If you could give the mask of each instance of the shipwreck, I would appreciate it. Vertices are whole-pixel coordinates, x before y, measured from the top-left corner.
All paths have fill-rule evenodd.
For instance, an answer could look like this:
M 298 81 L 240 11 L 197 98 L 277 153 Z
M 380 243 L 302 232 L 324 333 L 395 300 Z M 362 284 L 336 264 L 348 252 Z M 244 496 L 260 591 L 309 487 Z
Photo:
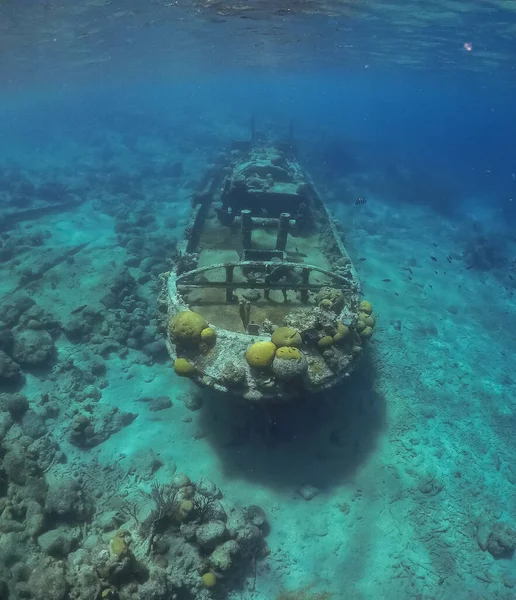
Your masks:
M 294 143 L 270 143 L 253 135 L 250 141 L 235 141 L 228 152 L 220 155 L 203 180 L 201 188 L 193 197 L 191 217 L 173 258 L 171 270 L 164 274 L 160 306 L 166 317 L 167 346 L 177 374 L 191 379 L 199 385 L 240 397 L 250 402 L 281 401 L 326 390 L 344 381 L 352 372 L 376 326 L 372 305 L 361 297 L 360 282 L 339 231 L 315 185 L 299 164 Z

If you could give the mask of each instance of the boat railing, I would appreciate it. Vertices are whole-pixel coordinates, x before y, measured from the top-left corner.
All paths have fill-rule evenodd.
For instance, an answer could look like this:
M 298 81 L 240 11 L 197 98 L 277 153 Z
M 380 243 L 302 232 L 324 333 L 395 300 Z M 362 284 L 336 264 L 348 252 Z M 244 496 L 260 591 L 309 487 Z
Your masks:
M 289 290 L 299 291 L 302 303 L 307 305 L 310 292 L 316 292 L 332 284 L 341 289 L 350 291 L 354 289 L 354 283 L 352 279 L 317 266 L 290 262 L 272 261 L 241 261 L 221 263 L 202 267 L 183 273 L 176 278 L 176 287 L 179 292 L 186 292 L 197 289 L 225 289 L 227 302 L 235 302 L 234 290 L 239 289 L 249 289 L 264 290 L 265 299 L 269 297 L 270 291 L 277 290 L 285 293 Z M 257 271 L 264 273 L 262 277 L 256 279 L 248 278 L 243 281 L 235 280 L 235 269 L 241 269 L 248 272 Z M 223 271 L 225 275 L 223 280 L 217 281 L 205 280 L 201 282 L 194 280 L 199 276 L 218 269 Z M 324 275 L 328 281 L 321 283 L 312 282 L 310 278 L 313 273 Z

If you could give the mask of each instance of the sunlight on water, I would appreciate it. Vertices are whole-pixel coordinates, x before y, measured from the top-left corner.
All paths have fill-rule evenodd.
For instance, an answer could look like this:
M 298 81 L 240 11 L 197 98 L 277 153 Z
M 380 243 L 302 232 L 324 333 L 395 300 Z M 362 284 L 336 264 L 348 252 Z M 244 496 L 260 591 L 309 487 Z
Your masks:
M 171 73 L 183 73 L 198 69 L 208 60 L 218 70 L 235 64 L 271 68 L 282 66 L 299 70 L 300 64 L 313 66 L 387 68 L 398 65 L 422 69 L 455 69 L 501 75 L 512 71 L 514 64 L 514 37 L 516 30 L 516 3 L 504 1 L 462 2 L 363 2 L 349 1 L 326 2 L 306 1 L 291 3 L 256 1 L 236 3 L 213 0 L 194 3 L 157 1 L 146 3 L 97 0 L 80 4 L 29 2 L 21 6 L 9 2 L 0 8 L 1 62 L 3 72 L 13 80 L 45 74 L 51 77 L 69 69 L 80 69 L 94 73 L 105 68 L 125 71 L 132 68 L 148 68 L 153 60 L 165 63 L 159 68 Z M 465 52 L 465 43 L 472 49 Z

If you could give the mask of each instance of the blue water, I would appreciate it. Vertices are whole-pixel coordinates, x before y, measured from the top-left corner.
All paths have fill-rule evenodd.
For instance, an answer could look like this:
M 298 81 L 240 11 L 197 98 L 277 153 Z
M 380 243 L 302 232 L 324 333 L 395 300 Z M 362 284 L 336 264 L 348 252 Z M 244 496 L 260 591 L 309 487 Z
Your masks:
M 0 598 L 158 600 L 223 598 L 249 600 L 514 598 L 516 582 L 516 516 L 514 330 L 516 323 L 516 122 L 514 118 L 514 8 L 492 2 L 456 6 L 390 5 L 305 4 L 301 16 L 289 6 L 196 4 L 195 9 L 164 2 L 126 5 L 99 1 L 78 6 L 31 3 L 1 7 L 0 204 Z M 323 394 L 266 406 L 214 394 L 175 374 L 167 347 L 161 274 L 171 270 L 191 212 L 192 196 L 234 139 L 249 139 L 251 121 L 270 141 L 284 141 L 292 130 L 299 160 L 333 214 L 362 284 L 361 298 L 371 300 L 377 324 L 354 373 L 345 384 Z

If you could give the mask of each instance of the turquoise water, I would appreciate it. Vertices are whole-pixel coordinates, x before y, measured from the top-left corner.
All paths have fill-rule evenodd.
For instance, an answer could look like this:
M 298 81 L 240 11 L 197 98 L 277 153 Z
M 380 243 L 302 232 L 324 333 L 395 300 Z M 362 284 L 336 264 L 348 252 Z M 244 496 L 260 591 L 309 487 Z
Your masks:
M 516 320 L 516 171 L 514 103 L 514 8 L 510 2 L 363 4 L 340 2 L 323 4 L 125 3 L 100 0 L 79 5 L 29 2 L 0 7 L 0 270 L 0 598 L 47 600 L 185 600 L 510 599 L 516 596 L 516 515 L 514 335 Z M 201 387 L 174 372 L 175 340 L 167 331 L 171 305 L 162 276 L 178 268 L 178 249 L 205 178 L 231 156 L 232 140 L 249 140 L 252 122 L 259 140 L 295 142 L 296 158 L 332 214 L 361 282 L 360 299 L 371 301 L 376 325 L 369 341 L 357 333 L 362 351 L 350 378 L 322 393 L 303 391 L 298 398 L 278 403 L 250 402 L 245 387 L 232 396 Z M 218 336 L 214 348 L 199 346 L 222 370 L 226 340 L 221 323 L 208 320 Z M 214 251 L 223 251 L 223 241 L 215 236 Z M 305 336 L 299 351 L 311 356 Z M 273 371 L 258 375 L 265 387 Z M 358 332 L 356 314 L 348 325 Z

